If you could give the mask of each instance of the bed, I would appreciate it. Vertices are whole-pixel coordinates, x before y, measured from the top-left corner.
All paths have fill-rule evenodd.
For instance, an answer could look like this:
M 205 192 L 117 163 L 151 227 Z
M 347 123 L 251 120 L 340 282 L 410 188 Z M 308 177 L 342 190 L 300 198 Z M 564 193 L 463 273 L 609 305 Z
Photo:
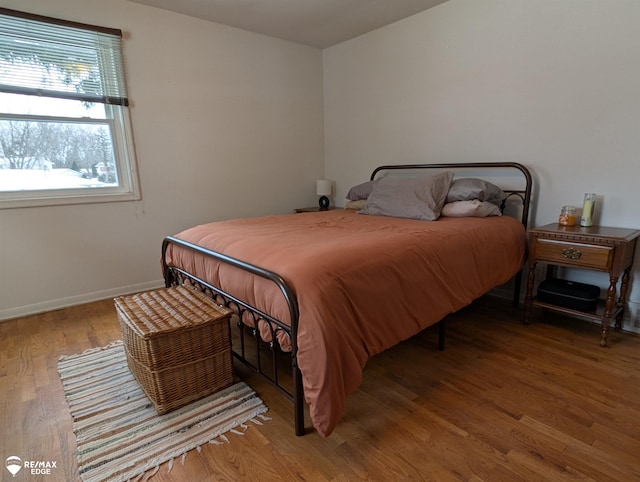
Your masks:
M 293 402 L 295 434 L 305 434 L 304 404 L 306 400 L 314 428 L 324 437 L 332 433 L 344 411 L 347 397 L 359 387 L 366 360 L 432 325 L 439 324 L 439 349 L 444 348 L 444 318 L 491 290 L 514 279 L 514 304 L 519 300 L 521 272 L 526 256 L 526 232 L 532 185 L 530 172 L 518 163 L 469 163 L 451 164 L 394 165 L 377 167 L 363 186 L 372 189 L 364 206 L 383 206 L 389 185 L 400 187 L 438 178 L 437 191 L 445 190 L 446 201 L 439 192 L 437 215 L 430 221 L 384 213 L 345 209 L 228 220 L 196 226 L 164 239 L 162 246 L 162 265 L 166 286 L 186 283 L 194 285 L 237 313 L 233 324 L 233 355 L 264 377 Z M 448 197 L 454 182 L 495 175 L 507 171 L 506 179 L 498 175 L 497 181 L 519 179 L 519 187 L 503 187 L 498 214 L 513 210 L 513 215 L 472 216 L 442 215 L 445 206 L 453 206 Z M 460 177 L 457 172 L 475 174 L 476 178 Z M 289 373 L 282 371 L 283 363 L 292 367 Z M 403 196 L 392 190 L 392 200 Z

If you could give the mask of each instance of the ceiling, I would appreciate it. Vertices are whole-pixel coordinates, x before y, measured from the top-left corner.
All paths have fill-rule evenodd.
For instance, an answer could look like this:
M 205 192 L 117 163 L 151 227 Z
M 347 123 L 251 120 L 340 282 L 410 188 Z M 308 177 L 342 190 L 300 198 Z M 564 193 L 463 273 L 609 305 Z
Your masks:
M 179 0 L 128 0 L 138 3 L 160 8 L 258 33 L 320 48 L 325 48 L 355 37 L 402 19 L 442 3 L 448 0 Z

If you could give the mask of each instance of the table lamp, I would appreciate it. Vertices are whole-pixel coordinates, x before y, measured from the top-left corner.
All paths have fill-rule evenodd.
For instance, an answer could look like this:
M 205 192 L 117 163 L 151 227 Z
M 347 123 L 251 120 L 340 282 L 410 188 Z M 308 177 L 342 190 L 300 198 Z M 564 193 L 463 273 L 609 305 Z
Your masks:
M 330 202 L 329 197 L 332 193 L 332 182 L 329 180 L 317 180 L 316 185 L 316 195 L 320 196 L 319 201 L 319 206 L 321 211 L 328 210 Z

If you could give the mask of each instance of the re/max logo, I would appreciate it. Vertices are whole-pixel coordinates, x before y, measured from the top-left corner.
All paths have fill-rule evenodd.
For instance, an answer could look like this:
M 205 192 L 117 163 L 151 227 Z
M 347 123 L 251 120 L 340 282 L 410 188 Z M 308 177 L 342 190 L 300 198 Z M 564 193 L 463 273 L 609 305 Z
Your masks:
M 52 468 L 57 468 L 57 461 L 24 461 L 23 463 L 23 467 L 26 468 L 36 468 L 40 469 L 45 468 L 51 469 Z
M 57 469 L 57 461 L 44 461 L 46 460 L 32 461 L 27 460 L 23 461 L 19 456 L 9 456 L 4 463 L 7 469 L 12 475 L 13 477 L 24 468 L 28 470 L 33 475 L 50 475 L 53 469 Z

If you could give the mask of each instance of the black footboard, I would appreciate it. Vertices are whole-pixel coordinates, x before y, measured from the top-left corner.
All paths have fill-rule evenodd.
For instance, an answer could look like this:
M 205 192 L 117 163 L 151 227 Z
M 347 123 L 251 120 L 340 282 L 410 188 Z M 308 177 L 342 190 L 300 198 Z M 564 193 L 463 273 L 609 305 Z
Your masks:
M 294 415 L 295 433 L 299 436 L 304 434 L 304 400 L 301 373 L 297 364 L 297 335 L 299 315 L 298 303 L 294 292 L 284 279 L 276 273 L 168 235 L 162 242 L 162 266 L 166 287 L 188 283 L 208 294 L 219 303 L 235 311 L 237 318 L 230 329 L 238 331 L 232 334 L 233 343 L 232 354 L 239 360 L 262 376 L 294 403 Z M 277 285 L 287 304 L 291 323 L 288 325 L 244 301 L 239 299 L 217 287 L 177 267 L 168 265 L 166 259 L 166 250 L 171 243 L 197 252 L 203 255 L 270 281 Z M 269 364 L 263 364 L 260 352 L 265 343 L 261 341 L 258 325 L 262 320 L 269 329 L 271 341 L 267 346 L 270 351 Z M 292 372 L 291 387 L 286 387 L 281 381 L 278 364 L 282 357 L 290 357 Z M 284 333 L 291 343 L 291 351 L 287 353 L 281 349 L 278 339 L 279 333 Z M 247 339 L 253 341 L 249 347 Z

